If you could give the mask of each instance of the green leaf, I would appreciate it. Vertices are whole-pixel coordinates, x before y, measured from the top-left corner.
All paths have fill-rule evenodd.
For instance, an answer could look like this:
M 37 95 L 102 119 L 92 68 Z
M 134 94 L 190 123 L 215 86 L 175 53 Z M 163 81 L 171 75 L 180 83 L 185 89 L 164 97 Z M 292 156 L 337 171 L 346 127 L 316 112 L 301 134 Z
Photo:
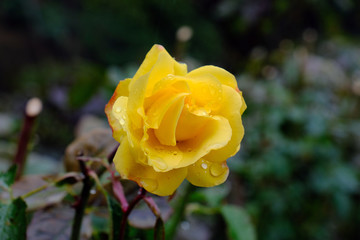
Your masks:
M 16 163 L 9 168 L 7 172 L 1 172 L 0 175 L 0 180 L 1 184 L 8 188 L 14 183 L 16 174 L 17 167 Z
M 157 217 L 156 222 L 154 229 L 154 240 L 164 240 L 165 238 L 164 222 L 163 221 L 161 217 Z
M 2 240 L 21 240 L 26 239 L 26 204 L 21 198 L 17 198 L 9 204 L 0 204 L 0 235 Z
M 230 205 L 223 205 L 220 210 L 227 224 L 229 237 L 233 240 L 255 240 L 256 238 L 255 230 L 246 211 L 242 208 L 238 206 Z
M 110 234 L 109 239 L 111 240 L 120 239 L 120 227 L 122 216 L 122 210 L 120 205 L 118 201 L 117 201 L 112 197 L 107 194 L 107 199 L 108 207 L 110 215 L 110 225 L 109 223 L 110 229 Z

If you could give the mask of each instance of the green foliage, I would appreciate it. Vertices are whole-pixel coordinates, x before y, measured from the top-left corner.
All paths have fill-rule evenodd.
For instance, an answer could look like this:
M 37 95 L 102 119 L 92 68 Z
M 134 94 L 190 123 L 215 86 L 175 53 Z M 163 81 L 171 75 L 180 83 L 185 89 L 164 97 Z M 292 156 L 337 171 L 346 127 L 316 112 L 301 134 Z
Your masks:
M 17 169 L 17 165 L 15 164 L 14 164 L 5 172 L 1 172 L 0 175 L 0 184 L 7 188 L 12 187 L 10 186 L 14 183 Z
M 15 240 L 13 239 L 22 240 L 26 240 L 26 228 L 27 224 L 26 217 L 26 203 L 20 198 L 18 198 L 14 200 L 9 204 L 0 204 L 0 233 L 1 239 L 6 240 Z
M 359 125 L 359 99 L 353 85 L 358 78 L 355 66 L 360 63 L 358 47 L 338 41 L 325 43 L 310 49 L 303 46 L 296 48 L 281 48 L 265 56 L 264 62 L 258 65 L 255 59 L 250 59 L 247 66 L 249 70 L 239 78 L 239 87 L 243 91 L 248 107 L 243 118 L 246 131 L 240 154 L 240 162 L 230 165 L 244 184 L 246 194 L 246 207 L 256 224 L 259 239 L 273 240 L 290 239 L 356 239 L 357 233 L 354 227 L 360 223 L 358 217 L 360 210 L 357 200 L 359 193 L 358 155 L 360 150 L 358 145 L 359 133 L 354 127 Z
M 256 239 L 255 230 L 252 224 L 246 211 L 240 207 L 238 206 L 229 205 L 225 205 L 221 207 L 221 212 L 227 224 L 229 238 L 233 240 L 254 240 Z

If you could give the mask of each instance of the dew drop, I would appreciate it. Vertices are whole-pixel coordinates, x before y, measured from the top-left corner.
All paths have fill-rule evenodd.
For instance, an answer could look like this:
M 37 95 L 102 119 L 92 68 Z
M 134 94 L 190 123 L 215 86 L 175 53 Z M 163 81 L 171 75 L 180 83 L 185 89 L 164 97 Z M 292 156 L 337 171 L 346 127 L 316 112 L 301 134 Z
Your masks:
M 121 108 L 117 107 L 119 108 L 116 108 L 115 112 L 118 113 L 122 112 L 121 111 Z
M 124 125 L 125 124 L 125 120 L 122 118 L 120 118 L 119 121 L 121 125 Z
M 198 110 L 194 111 L 194 114 L 200 116 L 206 116 L 207 114 L 207 112 L 203 109 L 196 109 Z
M 96 195 L 96 190 L 95 189 L 91 189 L 90 192 L 90 194 L 94 195 L 95 193 Z
M 175 151 L 174 150 L 173 155 L 177 155 L 178 153 L 179 152 Z
M 207 169 L 208 165 L 206 163 L 202 163 L 201 166 L 204 170 Z
M 145 188 L 148 192 L 152 192 L 155 191 L 158 187 L 158 182 L 156 180 L 144 178 L 144 179 L 141 180 L 140 183 L 144 189 Z
M 210 173 L 212 176 L 217 177 L 223 174 L 226 170 L 226 165 L 224 164 L 218 164 L 216 163 L 210 166 Z
M 158 169 L 161 170 L 166 170 L 168 167 L 166 163 L 161 159 L 152 159 L 153 166 Z

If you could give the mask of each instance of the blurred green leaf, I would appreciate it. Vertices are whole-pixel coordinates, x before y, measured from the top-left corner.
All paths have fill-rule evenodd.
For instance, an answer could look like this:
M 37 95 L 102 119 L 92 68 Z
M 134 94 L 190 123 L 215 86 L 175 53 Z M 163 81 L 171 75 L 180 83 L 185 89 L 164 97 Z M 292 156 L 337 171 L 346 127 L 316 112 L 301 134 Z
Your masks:
M 192 200 L 199 201 L 204 201 L 208 203 L 210 207 L 218 207 L 227 195 L 229 194 L 230 190 L 230 186 L 226 184 L 223 184 L 218 186 L 210 188 L 205 188 L 194 192 L 191 196 Z
M 9 204 L 0 204 L 0 235 L 2 240 L 26 240 L 26 227 L 27 223 L 26 218 L 26 204 L 21 198 L 17 198 Z
M 242 208 L 238 206 L 230 205 L 223 205 L 220 210 L 227 224 L 228 232 L 230 239 L 235 240 L 255 240 L 256 238 L 255 230 L 246 211 Z
M 14 183 L 16 174 L 17 166 L 18 165 L 14 164 L 5 172 L 1 172 L 0 175 L 0 180 L 1 184 L 2 184 L 7 188 L 8 188 Z

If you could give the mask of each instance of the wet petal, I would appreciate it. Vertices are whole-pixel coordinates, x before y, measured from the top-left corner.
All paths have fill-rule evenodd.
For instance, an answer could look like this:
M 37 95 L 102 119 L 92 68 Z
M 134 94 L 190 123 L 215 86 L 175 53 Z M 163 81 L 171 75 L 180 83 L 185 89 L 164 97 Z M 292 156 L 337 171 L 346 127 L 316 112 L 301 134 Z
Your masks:
M 145 123 L 148 128 L 158 129 L 163 119 L 167 113 L 169 111 L 173 111 L 174 105 L 179 104 L 179 100 L 180 101 L 188 94 L 184 93 L 177 93 L 173 91 L 168 89 L 169 90 L 162 91 L 158 94 L 154 95 L 155 96 L 154 100 L 151 104 L 150 107 L 147 107 L 146 112 L 146 118 Z M 166 122 L 166 118 L 164 121 Z
M 123 129 L 121 125 L 114 115 L 113 111 L 113 106 L 116 100 L 121 96 L 128 96 L 129 92 L 129 91 L 128 87 L 131 80 L 132 79 L 126 79 L 124 80 L 119 82 L 119 83 L 113 95 L 108 103 L 105 107 L 105 112 L 107 116 L 110 125 L 113 131 L 113 135 L 114 139 L 120 142 L 125 133 L 124 133 Z
M 186 76 L 191 77 L 199 77 L 208 74 L 210 74 L 217 78 L 222 84 L 232 87 L 233 89 L 237 89 L 237 83 L 236 78 L 232 74 L 225 70 L 221 68 L 214 66 L 210 65 L 208 66 L 204 66 L 196 69 L 187 74 Z
M 179 119 L 176 130 L 176 140 L 179 141 L 184 141 L 193 138 L 200 133 L 205 125 L 209 119 L 209 117 L 205 111 L 203 114 L 198 114 L 200 113 L 199 111 L 195 111 L 195 113 L 199 113 L 195 114 L 188 109 L 188 107 L 184 107 Z
M 228 158 L 232 156 L 239 150 L 239 146 L 242 139 L 244 135 L 244 129 L 242 123 L 241 113 L 241 109 L 243 105 L 243 99 L 241 95 L 235 90 L 227 86 L 223 86 L 224 100 L 223 98 L 222 106 L 215 114 L 222 116 L 228 120 L 230 124 L 232 131 L 232 136 L 230 140 L 227 145 L 217 150 L 214 150 L 204 157 L 206 160 L 214 162 L 223 162 Z
M 160 196 L 167 196 L 172 194 L 179 186 L 185 178 L 187 173 L 187 168 L 177 169 L 166 172 L 156 172 L 152 167 L 137 163 L 136 159 L 132 153 L 131 148 L 127 139 L 128 138 L 124 138 L 114 158 L 114 162 L 116 169 L 120 174 L 122 178 L 131 180 L 135 181 L 149 192 L 156 194 Z
M 133 78 L 135 80 L 149 72 L 153 67 L 157 60 L 160 53 L 162 52 L 166 52 L 165 48 L 163 46 L 155 44 L 150 50 L 147 54 L 144 60 L 136 73 Z
M 220 103 L 222 99 L 222 85 L 220 81 L 211 74 L 204 74 L 202 75 L 193 77 L 189 77 L 188 82 L 191 92 L 191 99 L 192 97 L 194 107 L 197 108 L 202 107 L 206 109 L 213 110 L 220 108 Z
M 218 116 L 208 118 L 206 123 L 198 135 L 188 140 L 179 142 L 174 146 L 168 146 L 161 144 L 151 129 L 147 132 L 148 138 L 144 139 L 141 144 L 143 151 L 147 154 L 149 165 L 154 166 L 155 171 L 161 171 L 165 172 L 176 168 L 180 168 L 188 166 L 194 163 L 199 159 L 207 154 L 212 150 L 224 147 L 231 139 L 231 128 L 227 119 Z M 160 161 L 161 168 L 157 166 Z
M 154 130 L 155 135 L 161 144 L 171 146 L 175 146 L 176 144 L 176 129 L 179 118 L 183 108 L 186 95 L 184 94 L 179 94 L 172 102 L 171 104 L 166 111 L 158 129 Z
M 203 159 L 201 159 L 194 164 L 193 164 L 188 167 L 188 171 L 187 180 L 192 184 L 196 186 L 205 187 L 210 187 L 218 185 L 222 183 L 227 179 L 229 172 L 228 165 L 227 167 L 226 162 L 219 163 L 215 163 L 207 161 Z

